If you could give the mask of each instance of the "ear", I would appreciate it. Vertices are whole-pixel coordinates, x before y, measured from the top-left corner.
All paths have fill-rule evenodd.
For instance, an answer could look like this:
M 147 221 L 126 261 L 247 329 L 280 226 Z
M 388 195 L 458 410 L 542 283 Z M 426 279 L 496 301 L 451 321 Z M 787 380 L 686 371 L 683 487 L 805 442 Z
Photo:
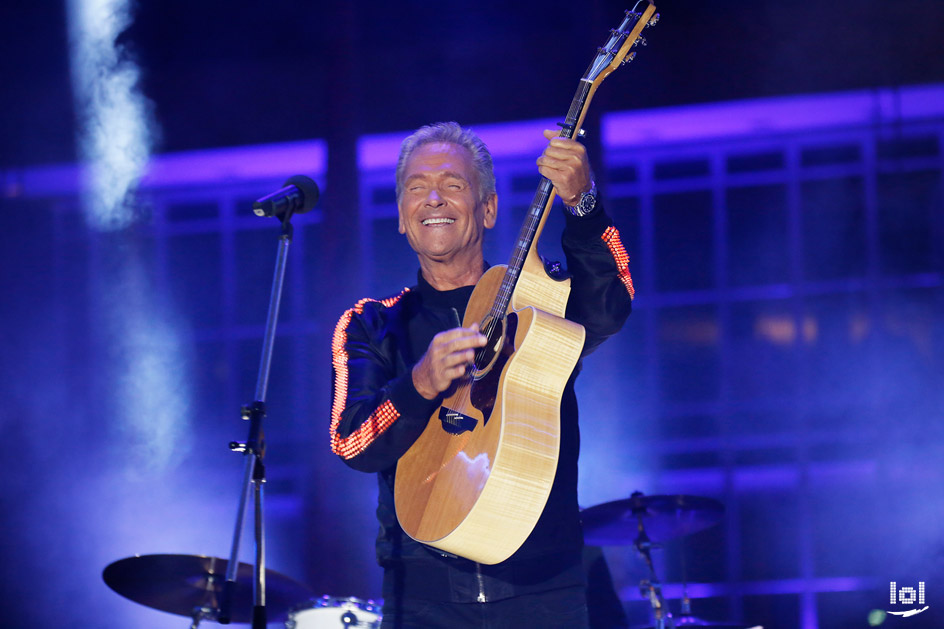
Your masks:
M 404 221 L 402 208 L 398 203 L 398 230 L 401 235 L 406 233 Z
M 498 198 L 497 193 L 492 193 L 484 204 L 484 211 L 483 224 L 485 228 L 489 229 L 493 228 L 496 223 L 497 217 L 497 212 Z

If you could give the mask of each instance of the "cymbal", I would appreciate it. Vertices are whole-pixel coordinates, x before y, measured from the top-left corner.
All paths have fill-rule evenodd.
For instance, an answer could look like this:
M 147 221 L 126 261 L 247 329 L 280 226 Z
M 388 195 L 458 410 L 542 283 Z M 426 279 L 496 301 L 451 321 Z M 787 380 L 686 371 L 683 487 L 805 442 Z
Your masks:
M 119 594 L 142 605 L 181 616 L 193 617 L 195 609 L 206 608 L 214 611 L 218 606 L 218 597 L 225 581 L 228 561 L 213 557 L 186 555 L 157 554 L 129 557 L 112 563 L 103 570 L 103 578 L 106 584 Z M 307 586 L 272 570 L 265 570 L 266 613 L 268 622 L 285 620 L 291 608 L 312 596 L 312 592 Z M 237 569 L 231 618 L 233 623 L 249 623 L 252 619 L 254 570 L 252 565 L 241 562 Z
M 682 495 L 659 495 L 649 496 L 638 494 L 629 498 L 605 503 L 585 509 L 581 512 L 585 541 L 588 545 L 604 546 L 633 544 L 637 537 L 640 517 L 649 541 L 660 542 L 687 535 L 712 526 L 721 520 L 725 508 L 719 501 L 710 498 Z

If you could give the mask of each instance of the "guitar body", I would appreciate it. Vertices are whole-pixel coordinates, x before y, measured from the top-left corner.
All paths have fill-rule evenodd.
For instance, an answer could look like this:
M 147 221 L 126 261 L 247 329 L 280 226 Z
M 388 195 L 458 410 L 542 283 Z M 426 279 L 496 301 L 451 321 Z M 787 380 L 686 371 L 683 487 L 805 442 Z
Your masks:
M 457 393 L 445 400 L 441 408 L 448 408 L 476 421 L 460 426 L 449 426 L 436 411 L 418 440 L 398 463 L 395 488 L 396 510 L 401 527 L 412 538 L 436 548 L 489 565 L 508 559 L 527 538 L 542 512 L 554 480 L 559 452 L 561 395 L 584 346 L 583 326 L 530 306 L 509 313 L 500 348 L 487 371 L 473 382 L 470 394 Z M 507 267 L 492 267 L 477 284 L 467 308 L 464 325 L 483 320 L 494 300 Z M 545 275 L 546 282 L 557 283 Z

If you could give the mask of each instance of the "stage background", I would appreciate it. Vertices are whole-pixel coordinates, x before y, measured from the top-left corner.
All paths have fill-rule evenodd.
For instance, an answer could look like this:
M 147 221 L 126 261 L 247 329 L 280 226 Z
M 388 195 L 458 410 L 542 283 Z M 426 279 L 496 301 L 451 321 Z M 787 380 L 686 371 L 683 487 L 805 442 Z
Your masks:
M 278 236 L 277 223 L 252 216 L 250 203 L 298 172 L 315 177 L 323 191 L 318 209 L 296 218 L 268 398 L 268 566 L 308 584 L 317 595 L 378 597 L 380 572 L 373 560 L 375 478 L 348 470 L 328 449 L 331 332 L 340 314 L 362 296 L 383 297 L 415 282 L 416 261 L 397 229 L 392 169 L 400 139 L 422 123 L 453 118 L 478 130 L 495 152 L 501 219 L 486 245 L 489 262 L 503 264 L 537 182 L 534 162 L 544 143 L 539 131 L 558 122 L 592 53 L 626 8 L 615 3 L 363 3 L 323 7 L 284 0 L 251 9 L 220 3 L 138 3 L 117 42 L 139 69 L 152 150 L 122 227 L 104 228 L 89 214 L 79 147 L 88 127 L 70 81 L 69 11 L 59 2 L 0 9 L 4 111 L 0 119 L 0 256 L 4 463 L 0 595 L 9 627 L 182 627 L 188 620 L 135 605 L 106 588 L 100 576 L 106 564 L 138 553 L 228 555 L 243 461 L 226 446 L 247 433 L 238 409 L 253 397 Z M 714 497 L 727 507 L 723 523 L 656 551 L 657 566 L 676 612 L 685 581 L 697 617 L 775 627 L 865 627 L 871 610 L 905 610 L 889 601 L 889 581 L 906 588 L 925 581 L 928 611 L 913 618 L 886 617 L 883 626 L 940 627 L 944 612 L 943 474 L 944 469 L 944 64 L 938 49 L 944 9 L 938 2 L 817 2 L 793 5 L 770 1 L 717 6 L 665 4 L 636 61 L 603 83 L 586 124 L 596 178 L 629 252 L 638 297 L 627 327 L 589 358 L 578 383 L 582 422 L 580 501 L 585 507 L 627 497 L 633 491 Z M 644 565 L 626 545 L 604 549 L 632 624 L 648 622 L 647 604 L 637 593 Z M 541 251 L 558 258 L 559 215 L 546 228 Z

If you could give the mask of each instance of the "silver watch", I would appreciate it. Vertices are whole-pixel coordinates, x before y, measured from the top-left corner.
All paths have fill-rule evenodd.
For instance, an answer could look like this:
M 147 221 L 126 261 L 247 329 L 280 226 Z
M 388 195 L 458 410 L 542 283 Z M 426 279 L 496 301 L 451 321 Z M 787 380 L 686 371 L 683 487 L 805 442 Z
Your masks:
M 575 206 L 570 206 L 565 203 L 565 208 L 573 215 L 577 217 L 582 217 L 588 215 L 594 208 L 596 204 L 597 192 L 597 188 L 595 182 L 591 181 L 591 190 L 581 193 L 579 200 Z

